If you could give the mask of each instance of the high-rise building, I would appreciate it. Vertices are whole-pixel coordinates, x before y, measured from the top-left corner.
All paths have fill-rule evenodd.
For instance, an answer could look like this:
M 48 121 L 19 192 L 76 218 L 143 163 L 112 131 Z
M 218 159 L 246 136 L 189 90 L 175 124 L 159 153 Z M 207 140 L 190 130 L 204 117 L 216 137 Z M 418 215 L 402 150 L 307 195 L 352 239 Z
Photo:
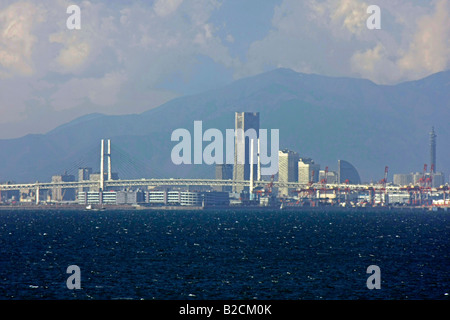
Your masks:
M 325 179 L 326 178 L 327 183 L 330 184 L 338 184 L 339 182 L 338 177 L 338 173 L 334 171 L 327 171 L 329 172 L 325 174 L 325 170 L 320 170 L 318 180 L 321 181 Z
M 298 168 L 299 154 L 295 152 L 290 150 L 285 149 L 279 151 L 279 161 L 278 182 L 298 182 Z M 293 189 L 291 188 L 287 188 L 281 187 L 283 188 L 279 188 L 278 194 L 281 195 L 288 196 Z
M 300 158 L 298 162 L 298 182 L 303 184 L 307 184 L 311 182 L 318 182 L 319 176 L 320 166 L 319 164 L 315 164 L 313 160 L 309 158 Z
M 226 180 L 233 179 L 233 165 L 229 164 L 216 164 L 216 171 L 215 175 L 216 179 L 221 180 Z M 215 187 L 213 188 L 217 191 L 231 192 L 233 187 L 229 186 L 220 186 L 219 187 Z
M 90 179 L 90 174 L 92 174 L 92 168 L 79 168 L 78 171 L 78 181 L 86 181 Z
M 409 185 L 424 186 L 436 188 L 441 186 L 445 184 L 445 178 L 443 172 L 437 172 L 433 173 L 429 172 L 425 173 L 424 177 L 424 173 L 416 172 L 417 173 L 401 174 L 394 174 L 393 181 L 394 185 L 401 185 L 399 186 Z
M 74 201 L 75 199 L 75 189 L 73 188 L 64 188 L 57 186 L 56 186 L 52 188 L 52 199 L 56 201 Z M 69 182 L 73 182 L 75 181 L 75 177 L 76 176 L 65 173 L 62 175 L 58 175 L 52 176 L 52 182 L 54 183 Z
M 434 127 L 432 127 L 432 131 L 430 133 L 430 172 L 435 173 L 437 169 L 436 166 L 436 137 L 437 137 L 434 130 Z
M 235 112 L 235 131 L 237 135 L 235 138 L 235 148 L 233 172 L 233 180 L 237 181 L 248 180 L 250 179 L 250 140 L 254 139 L 254 153 L 256 153 L 257 141 L 259 137 L 259 112 L 252 113 L 250 112 Z M 254 157 L 254 167 L 253 171 L 254 175 L 254 179 L 257 179 L 257 159 Z M 248 190 L 248 187 L 245 188 L 241 187 L 234 187 L 234 192 L 241 192 L 245 189 Z
M 423 173 L 417 172 L 415 173 L 411 173 L 412 178 L 414 186 L 415 185 L 420 185 L 422 180 L 423 180 Z
M 408 174 L 394 174 L 393 177 L 393 183 L 394 185 L 403 186 L 409 185 L 414 183 L 414 178 L 412 173 Z
M 79 168 L 78 171 L 78 180 L 79 182 L 86 181 L 90 180 L 90 176 L 92 173 L 92 168 Z M 78 192 L 85 192 L 89 191 L 89 187 L 79 187 L 78 190 Z
M 436 188 L 437 188 L 445 184 L 445 177 L 443 173 L 441 172 L 434 172 L 436 173 L 432 173 L 432 180 L 431 187 Z
M 340 183 L 344 183 L 348 180 L 349 185 L 350 184 L 361 184 L 361 182 L 359 174 L 355 167 L 350 163 L 344 160 L 338 160 L 338 169 L 339 181 Z

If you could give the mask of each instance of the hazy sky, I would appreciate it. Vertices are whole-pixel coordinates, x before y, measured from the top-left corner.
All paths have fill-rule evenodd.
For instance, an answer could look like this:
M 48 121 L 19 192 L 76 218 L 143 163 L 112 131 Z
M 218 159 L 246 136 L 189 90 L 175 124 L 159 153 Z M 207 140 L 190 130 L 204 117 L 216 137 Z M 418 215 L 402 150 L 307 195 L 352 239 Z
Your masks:
M 0 0 L 0 139 L 17 137 L 30 133 L 44 133 L 63 123 L 85 114 L 95 112 L 110 114 L 138 113 L 159 105 L 177 96 L 196 93 L 229 83 L 237 79 L 280 67 L 290 68 L 299 72 L 367 78 L 381 85 L 416 79 L 450 68 L 450 0 L 424 1 L 390 0 L 374 1 L 352 0 L 233 0 L 68 1 L 64 0 L 26 1 Z M 366 27 L 367 9 L 372 3 L 381 7 L 381 30 L 370 30 Z M 66 11 L 70 4 L 77 4 L 81 10 L 81 30 L 69 30 L 65 23 L 70 16 Z

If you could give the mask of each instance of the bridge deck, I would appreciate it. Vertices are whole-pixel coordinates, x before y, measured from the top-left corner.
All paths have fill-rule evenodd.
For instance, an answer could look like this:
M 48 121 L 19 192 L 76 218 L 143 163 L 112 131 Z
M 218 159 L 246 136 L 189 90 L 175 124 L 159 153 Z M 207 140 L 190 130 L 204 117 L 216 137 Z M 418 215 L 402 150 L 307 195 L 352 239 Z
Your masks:
M 234 186 L 243 187 L 250 186 L 250 180 L 241 181 L 210 179 L 136 179 L 132 180 L 114 180 L 104 181 L 105 187 L 118 187 L 149 186 Z M 313 188 L 318 189 L 324 188 L 328 189 L 351 190 L 367 190 L 371 189 L 378 190 L 397 191 L 402 188 L 398 186 L 368 185 L 334 184 L 328 184 L 324 185 L 320 183 L 309 185 L 303 184 L 296 182 L 285 182 L 273 181 L 273 187 L 280 187 L 299 189 Z M 38 188 L 42 190 L 57 188 L 70 188 L 93 187 L 100 187 L 100 181 L 81 181 L 79 182 L 42 182 L 19 184 L 0 184 L 0 191 L 30 189 L 34 189 Z M 269 181 L 254 181 L 253 183 L 255 188 L 268 186 Z

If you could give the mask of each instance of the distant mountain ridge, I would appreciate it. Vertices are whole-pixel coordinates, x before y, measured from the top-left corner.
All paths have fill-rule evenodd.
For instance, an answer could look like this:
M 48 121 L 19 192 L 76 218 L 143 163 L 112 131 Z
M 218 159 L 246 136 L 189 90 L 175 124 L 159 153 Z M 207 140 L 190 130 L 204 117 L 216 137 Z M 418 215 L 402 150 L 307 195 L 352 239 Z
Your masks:
M 437 136 L 437 170 L 450 174 L 450 151 L 448 147 L 450 136 L 450 71 L 441 72 L 417 81 L 411 81 L 392 86 L 378 85 L 368 80 L 349 78 L 339 78 L 297 73 L 288 69 L 277 69 L 252 77 L 238 80 L 224 87 L 199 94 L 174 99 L 158 107 L 139 114 L 116 116 L 93 114 L 83 116 L 41 135 L 28 135 L 17 139 L 0 140 L 0 181 L 14 180 L 18 182 L 49 181 L 52 175 L 67 172 L 75 174 L 77 167 L 90 166 L 95 170 L 99 169 L 100 138 L 111 138 L 113 146 L 113 166 L 122 178 L 155 177 L 214 177 L 214 167 L 204 165 L 176 166 L 171 163 L 170 153 L 175 143 L 170 140 L 172 131 L 178 128 L 185 128 L 192 131 L 194 120 L 203 120 L 203 129 L 216 128 L 223 130 L 234 127 L 234 112 L 241 111 L 260 112 L 261 128 L 280 129 L 280 149 L 287 148 L 314 159 L 324 167 L 329 166 L 330 170 L 337 170 L 337 159 L 347 160 L 357 168 L 363 181 L 381 180 L 384 174 L 384 166 L 389 166 L 389 181 L 394 173 L 404 173 L 422 170 L 423 164 L 429 162 L 429 132 L 434 125 Z M 118 153 L 114 158 L 115 147 Z

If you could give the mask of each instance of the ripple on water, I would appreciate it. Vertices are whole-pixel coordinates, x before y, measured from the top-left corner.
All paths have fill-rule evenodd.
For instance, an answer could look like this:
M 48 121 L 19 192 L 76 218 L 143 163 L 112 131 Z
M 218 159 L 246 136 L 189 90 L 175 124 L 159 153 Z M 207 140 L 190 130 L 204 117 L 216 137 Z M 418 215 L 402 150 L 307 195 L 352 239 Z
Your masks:
M 449 217 L 440 213 L 386 212 L 367 214 L 356 212 L 263 212 L 230 210 L 226 211 L 141 212 L 129 211 L 103 211 L 93 216 L 78 212 L 0 212 L 0 233 L 0 247 L 11 255 L 0 256 L 0 275 L 3 296 L 12 299 L 252 299 L 390 299 L 448 299 L 449 277 Z M 380 265 L 382 275 L 382 289 L 376 295 L 366 289 L 367 267 L 372 264 Z M 80 266 L 83 291 L 73 292 L 66 289 L 66 267 L 73 264 Z

